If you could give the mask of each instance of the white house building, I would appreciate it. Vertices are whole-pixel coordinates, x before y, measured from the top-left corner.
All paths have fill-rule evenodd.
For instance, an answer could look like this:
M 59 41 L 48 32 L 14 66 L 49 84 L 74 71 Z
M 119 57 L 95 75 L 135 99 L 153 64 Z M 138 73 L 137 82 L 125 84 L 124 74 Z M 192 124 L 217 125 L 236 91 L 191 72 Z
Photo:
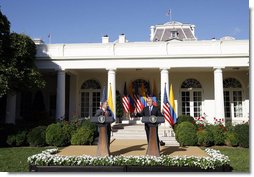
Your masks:
M 139 87 L 142 82 L 146 85 L 149 83 L 152 91 L 156 87 L 161 100 L 163 100 L 164 86 L 166 82 L 168 95 L 170 83 L 173 87 L 177 115 L 187 114 L 196 117 L 201 116 L 205 114 L 207 119 L 210 123 L 214 123 L 214 118 L 221 118 L 234 123 L 242 123 L 249 120 L 249 40 L 238 40 L 231 37 L 224 37 L 220 39 L 202 40 L 198 40 L 195 34 L 195 26 L 191 24 L 185 24 L 173 21 L 160 25 L 151 26 L 150 41 L 146 42 L 128 42 L 124 34 L 119 35 L 118 40 L 112 42 L 108 36 L 104 36 L 101 43 L 90 43 L 46 44 L 39 40 L 35 40 L 37 47 L 36 64 L 43 75 L 47 83 L 45 88 L 40 91 L 42 93 L 46 111 L 49 115 L 58 119 L 65 117 L 71 119 L 76 116 L 79 117 L 86 117 L 94 115 L 99 106 L 104 84 L 109 87 L 110 83 L 112 87 L 113 102 L 116 104 L 116 91 L 123 95 L 125 81 L 128 87 L 131 82 L 138 84 Z M 15 95 L 9 95 L 7 99 L 5 122 L 14 124 L 16 119 L 22 119 L 29 110 L 32 104 L 35 94 L 23 93 L 18 93 Z

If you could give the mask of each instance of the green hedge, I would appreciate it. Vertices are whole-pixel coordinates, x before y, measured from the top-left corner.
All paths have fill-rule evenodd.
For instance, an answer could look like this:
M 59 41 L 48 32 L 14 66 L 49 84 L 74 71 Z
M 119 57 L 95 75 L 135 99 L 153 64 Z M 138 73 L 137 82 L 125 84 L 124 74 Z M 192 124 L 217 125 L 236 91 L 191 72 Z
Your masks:
M 214 145 L 224 145 L 225 141 L 225 132 L 226 130 L 224 126 L 222 125 L 207 125 L 206 128 L 206 130 L 210 131 L 212 133 Z
M 197 145 L 197 140 L 196 129 L 194 125 L 190 122 L 186 121 L 179 124 L 178 125 L 176 129 L 176 140 L 179 142 L 180 146 L 192 146 Z
M 198 145 L 207 147 L 213 145 L 213 136 L 212 132 L 211 132 L 208 130 L 200 130 L 202 131 L 198 131 L 197 134 L 197 143 Z
M 225 135 L 225 143 L 227 146 L 231 146 L 234 147 L 238 146 L 239 142 L 237 136 L 238 135 L 234 132 L 227 132 Z
M 23 146 L 27 145 L 27 141 L 26 134 L 27 136 L 27 131 L 23 130 L 25 131 L 21 131 L 16 134 L 9 135 L 7 138 L 6 143 L 10 146 Z
M 91 129 L 87 127 L 81 127 L 75 132 L 77 133 L 74 133 L 71 139 L 71 144 L 74 145 L 89 145 L 87 144 L 91 145 L 94 139 L 94 131 Z
M 237 136 L 237 138 L 239 142 L 239 146 L 247 148 L 249 147 L 249 124 L 245 123 L 247 124 L 239 124 L 235 126 L 235 132 Z
M 49 125 L 46 130 L 46 143 L 53 146 L 65 146 L 70 144 L 70 136 L 67 134 L 69 133 L 64 130 L 67 129 L 62 127 L 65 126 L 61 123 L 55 123 L 50 125 Z
M 44 126 L 39 126 L 34 128 L 28 133 L 27 138 L 27 140 L 30 146 L 45 146 L 46 144 L 46 128 L 48 127 Z

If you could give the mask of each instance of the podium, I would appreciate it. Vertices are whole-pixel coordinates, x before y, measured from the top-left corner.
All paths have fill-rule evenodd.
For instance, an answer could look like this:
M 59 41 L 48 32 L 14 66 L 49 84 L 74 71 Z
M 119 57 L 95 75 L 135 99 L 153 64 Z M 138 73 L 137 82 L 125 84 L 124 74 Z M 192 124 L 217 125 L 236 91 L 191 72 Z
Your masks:
M 151 115 L 153 116 L 146 117 L 142 117 L 142 121 L 143 123 L 147 123 L 149 127 L 149 135 L 148 148 L 146 154 L 146 155 L 155 156 L 160 156 L 159 146 L 157 138 L 156 129 L 157 128 L 159 123 L 163 123 L 165 122 L 164 117 L 158 117 Z
M 107 117 L 100 115 L 102 116 L 95 117 L 91 117 L 90 121 L 97 124 L 97 125 L 99 129 L 99 139 L 97 147 L 97 156 L 109 156 L 110 153 L 109 148 L 108 136 L 107 131 L 107 125 L 112 123 L 114 122 L 114 118 L 112 117 Z

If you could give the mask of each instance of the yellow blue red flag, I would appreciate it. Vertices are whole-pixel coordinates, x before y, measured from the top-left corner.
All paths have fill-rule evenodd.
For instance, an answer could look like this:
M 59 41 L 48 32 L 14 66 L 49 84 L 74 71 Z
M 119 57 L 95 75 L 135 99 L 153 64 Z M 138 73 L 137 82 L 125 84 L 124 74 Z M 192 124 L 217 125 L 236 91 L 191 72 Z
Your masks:
M 175 105 L 174 96 L 172 85 L 171 83 L 170 88 L 170 94 L 169 98 L 170 112 L 170 118 L 173 124 L 176 123 L 176 109 Z
M 108 96 L 108 103 L 109 107 L 113 114 L 114 115 L 115 114 L 114 111 L 114 105 L 112 96 L 112 92 L 111 83 L 110 86 Z

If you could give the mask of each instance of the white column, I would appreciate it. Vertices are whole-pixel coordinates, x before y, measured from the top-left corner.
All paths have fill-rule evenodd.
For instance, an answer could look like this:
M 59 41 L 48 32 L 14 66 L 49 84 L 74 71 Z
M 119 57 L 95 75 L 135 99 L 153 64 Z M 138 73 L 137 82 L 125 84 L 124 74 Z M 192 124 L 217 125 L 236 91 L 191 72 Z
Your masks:
M 161 68 L 161 112 L 163 109 L 163 105 L 164 95 L 164 91 L 165 85 L 166 83 L 167 96 L 169 99 L 169 76 L 168 69 L 170 68 Z M 170 125 L 166 120 L 165 123 L 163 125 L 167 127 L 171 126 Z
M 222 69 L 221 67 L 218 67 L 214 68 L 214 88 L 215 106 L 215 117 L 220 119 L 224 119 L 224 123 L 225 123 L 225 119 L 224 104 L 224 100 L 223 83 L 223 76 Z
M 77 108 L 77 98 L 78 100 L 77 93 L 77 76 L 73 74 L 70 77 L 70 90 L 69 101 L 70 99 L 69 104 L 69 116 L 70 120 L 74 118 L 74 117 L 78 115 Z
M 16 114 L 16 92 L 15 94 L 11 94 L 7 95 L 6 111 L 6 116 L 5 123 L 15 124 Z
M 63 70 L 59 70 L 57 73 L 57 90 L 56 107 L 56 119 L 64 119 L 65 115 L 65 72 Z
M 114 112 L 115 116 L 116 119 L 116 90 L 115 75 L 115 70 L 117 69 L 107 69 L 108 71 L 108 81 L 107 88 L 108 92 L 107 97 L 109 96 L 110 85 L 111 85 L 112 93 L 112 97 L 114 106 L 114 110 L 111 110 Z
M 153 41 L 155 29 L 155 26 L 151 26 L 150 29 L 150 41 Z

